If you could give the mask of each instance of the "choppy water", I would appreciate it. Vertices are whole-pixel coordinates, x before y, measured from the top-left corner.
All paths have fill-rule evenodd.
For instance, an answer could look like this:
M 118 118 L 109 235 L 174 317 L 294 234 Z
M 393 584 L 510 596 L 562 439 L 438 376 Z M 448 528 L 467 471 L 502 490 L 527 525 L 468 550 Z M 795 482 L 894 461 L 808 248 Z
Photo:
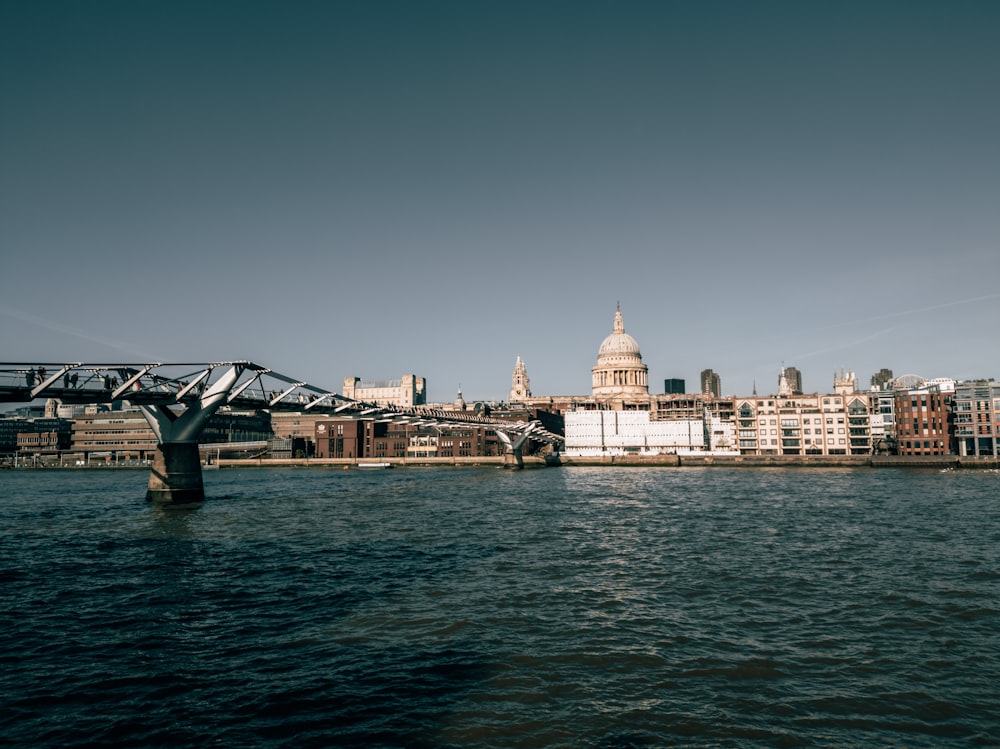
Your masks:
M 562 468 L 514 472 L 491 469 L 317 470 L 225 470 L 205 474 L 209 501 L 194 511 L 163 511 L 144 503 L 145 472 L 0 472 L 0 743 L 23 746 L 358 746 L 453 747 L 824 746 L 1000 746 L 1000 476 L 994 473 L 875 470 Z

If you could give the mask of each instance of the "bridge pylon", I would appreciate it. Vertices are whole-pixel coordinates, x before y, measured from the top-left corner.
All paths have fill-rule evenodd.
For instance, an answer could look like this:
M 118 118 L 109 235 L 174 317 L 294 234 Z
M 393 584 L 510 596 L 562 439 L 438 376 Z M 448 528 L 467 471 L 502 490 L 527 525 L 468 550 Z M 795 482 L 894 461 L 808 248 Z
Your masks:
M 156 435 L 157 443 L 146 497 L 148 501 L 176 506 L 183 505 L 200 504 L 205 498 L 200 456 L 197 439 L 212 415 L 226 402 L 232 388 L 245 369 L 245 365 L 236 363 L 195 401 L 189 403 L 184 411 L 178 413 L 163 405 L 139 405 L 140 409 Z

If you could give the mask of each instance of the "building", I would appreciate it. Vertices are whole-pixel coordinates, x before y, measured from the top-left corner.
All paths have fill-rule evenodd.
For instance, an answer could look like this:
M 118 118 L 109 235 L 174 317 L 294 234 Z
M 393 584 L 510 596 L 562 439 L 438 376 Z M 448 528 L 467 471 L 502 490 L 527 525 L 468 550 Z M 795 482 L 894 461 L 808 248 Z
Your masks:
M 851 395 L 825 395 L 779 396 L 736 398 L 736 415 L 740 453 L 748 455 L 866 455 L 872 452 L 870 417 L 870 401 L 867 394 L 859 393 Z
M 705 395 L 710 395 L 716 398 L 721 396 L 721 377 L 711 369 L 705 369 L 700 373 L 701 393 Z
M 312 457 L 316 454 L 315 437 L 317 424 L 321 421 L 329 418 L 329 414 L 317 413 L 291 412 L 271 412 L 271 425 L 274 439 L 287 440 L 288 449 L 293 453 L 287 457 Z M 280 450 L 276 451 L 275 455 L 283 454 L 286 443 L 282 442 Z
M 801 371 L 794 367 L 782 367 L 782 375 L 786 380 L 791 395 L 801 395 L 804 393 L 802 375 Z M 780 376 L 779 378 L 779 386 L 780 384 Z M 779 391 L 780 394 L 780 386 Z
M 702 418 L 705 413 L 725 421 L 733 421 L 735 412 L 734 399 L 716 397 L 710 394 L 696 393 L 698 394 L 670 394 L 658 395 L 651 397 L 650 411 L 652 420 L 678 420 Z
M 892 454 L 896 452 L 895 411 L 895 397 L 892 390 L 873 390 L 869 393 L 870 405 L 870 419 L 873 453 L 880 454 Z
M 125 457 L 141 461 L 150 459 L 157 446 L 157 437 L 140 410 L 116 411 L 89 409 L 87 413 L 74 419 L 72 430 L 72 450 L 77 453 L 88 454 L 95 453 L 120 454 Z
M 344 382 L 343 395 L 349 399 L 382 405 L 394 405 L 404 407 L 412 407 L 426 404 L 426 380 L 422 377 L 417 377 L 412 374 L 404 374 L 399 380 L 365 381 L 357 377 L 345 377 Z
M 834 374 L 834 393 L 841 395 L 848 395 L 858 392 L 856 377 L 854 373 L 842 369 L 839 375 Z
M 28 432 L 18 432 L 17 437 L 17 449 L 18 453 L 55 454 L 69 450 L 71 442 L 69 430 L 60 431 Z
M 664 394 L 682 394 L 686 393 L 686 384 L 684 379 L 679 378 L 664 379 Z
M 648 410 L 648 367 L 643 363 L 639 347 L 634 338 L 625 332 L 619 304 L 615 314 L 612 333 L 605 338 L 600 347 L 596 364 L 592 369 L 592 397 L 596 400 L 621 405 L 630 401 L 645 401 Z
M 571 457 L 585 457 L 668 454 L 705 448 L 704 426 L 701 420 L 667 421 L 651 421 L 648 411 L 629 412 L 610 410 L 594 411 L 578 411 L 565 414 L 565 441 L 564 455 Z
M 950 412 L 954 393 L 952 389 L 942 388 L 940 384 L 930 384 L 923 387 L 896 392 L 894 404 L 897 454 L 910 456 L 945 455 L 950 454 L 951 430 Z
M 518 354 L 512 377 L 512 382 L 509 397 L 509 402 L 514 403 L 522 403 L 532 397 L 529 378 L 527 374 L 525 365 L 520 356 Z
M 327 418 L 316 423 L 314 440 L 317 458 L 345 459 L 401 459 L 479 457 L 502 455 L 505 449 L 494 429 L 481 425 L 429 425 L 397 424 L 369 420 L 333 419 Z
M 155 433 L 141 412 L 136 409 L 116 411 L 88 409 L 88 413 L 73 420 L 70 450 L 86 455 L 97 454 L 113 454 L 119 458 L 142 461 L 151 459 L 158 445 Z M 237 412 L 223 408 L 211 416 L 198 439 L 199 444 L 210 444 L 264 442 L 272 437 L 269 414 L 262 412 Z
M 954 437 L 954 452 L 961 456 L 985 456 L 996 457 L 1000 456 L 1000 384 L 992 380 L 979 380 L 956 383 L 952 404 Z
M 652 420 L 648 411 L 632 411 L 599 410 L 595 411 L 577 411 L 565 415 L 565 455 L 569 457 L 642 456 L 693 453 L 737 454 L 735 433 L 731 423 L 727 424 L 715 418 L 662 421 Z
M 883 368 L 871 376 L 871 386 L 873 390 L 882 390 L 891 389 L 891 385 L 893 380 L 893 373 L 891 369 Z
M 38 452 L 52 452 L 68 449 L 72 425 L 71 421 L 55 417 L 40 416 L 31 418 L 0 418 L 0 455 L 11 455 L 19 451 Z

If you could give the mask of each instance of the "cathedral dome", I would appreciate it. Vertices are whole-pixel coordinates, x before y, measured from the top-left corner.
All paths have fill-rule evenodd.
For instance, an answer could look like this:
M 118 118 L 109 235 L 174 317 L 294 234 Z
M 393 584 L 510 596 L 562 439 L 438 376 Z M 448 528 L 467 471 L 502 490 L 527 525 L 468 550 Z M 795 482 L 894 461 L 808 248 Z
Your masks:
M 618 357 L 625 356 L 641 358 L 639 346 L 635 339 L 624 331 L 623 320 L 619 306 L 616 312 L 613 332 L 605 338 L 599 349 L 599 358 L 608 357 Z
M 605 338 L 600 347 L 596 366 L 592 368 L 592 396 L 599 399 L 625 399 L 636 398 L 640 399 L 648 397 L 648 368 L 642 361 L 639 345 L 634 338 L 625 332 L 620 307 L 618 305 L 615 315 L 613 332 Z
M 641 358 L 641 354 L 638 344 L 632 336 L 626 333 L 623 332 L 619 333 L 613 333 L 606 338 L 599 349 L 599 357 L 612 356 L 633 356 Z

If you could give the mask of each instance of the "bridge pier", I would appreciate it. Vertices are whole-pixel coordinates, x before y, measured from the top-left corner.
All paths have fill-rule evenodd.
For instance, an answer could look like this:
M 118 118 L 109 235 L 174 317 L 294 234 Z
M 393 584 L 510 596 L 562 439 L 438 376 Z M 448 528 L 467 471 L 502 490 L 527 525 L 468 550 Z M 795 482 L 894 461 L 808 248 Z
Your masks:
M 146 495 L 148 501 L 177 506 L 199 504 L 204 501 L 205 495 L 197 439 L 211 416 L 227 399 L 232 388 L 244 370 L 243 365 L 235 365 L 206 391 L 197 402 L 189 404 L 183 412 L 178 413 L 167 407 L 141 405 L 140 409 L 156 435 L 158 442 Z
M 513 449 L 505 453 L 504 458 L 504 468 L 520 469 L 524 468 L 523 453 L 521 449 Z
M 513 437 L 499 429 L 496 430 L 497 435 L 506 446 L 507 450 L 504 456 L 504 463 L 505 467 L 520 469 L 524 467 L 523 454 L 523 449 L 528 440 L 533 429 L 530 425 L 523 433 Z
M 205 497 L 198 442 L 174 442 L 159 444 L 155 453 L 146 497 L 147 501 L 178 506 L 203 503 Z

